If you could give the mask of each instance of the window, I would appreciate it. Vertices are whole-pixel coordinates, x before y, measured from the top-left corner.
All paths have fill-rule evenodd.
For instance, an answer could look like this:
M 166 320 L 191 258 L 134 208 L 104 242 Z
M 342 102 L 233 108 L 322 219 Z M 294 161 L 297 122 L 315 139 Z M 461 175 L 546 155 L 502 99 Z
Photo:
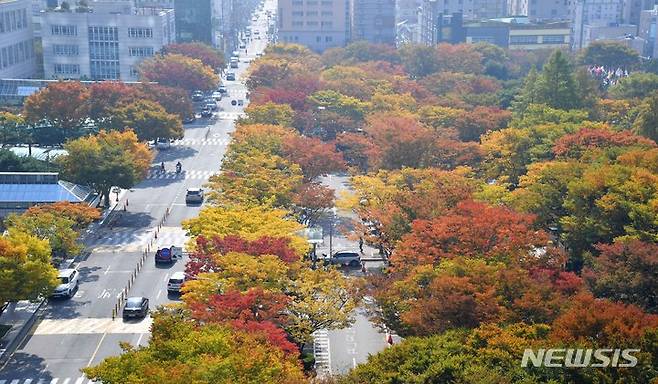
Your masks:
M 493 37 L 489 36 L 475 36 L 471 37 L 471 42 L 474 43 L 481 43 L 479 42 L 488 43 L 492 43 L 492 45 L 495 41 Z
M 322 11 L 321 14 L 323 16 L 331 16 L 329 17 L 333 16 L 333 11 Z
M 333 26 L 333 22 L 331 21 L 322 21 L 321 23 L 322 27 L 331 27 Z
M 303 11 L 293 11 L 292 14 L 293 17 L 302 17 L 303 15 Z
M 128 29 L 128 36 L 131 38 L 152 38 L 153 36 L 153 32 L 152 28 L 140 27 L 131 27 L 129 28 Z
M 62 75 L 66 75 L 79 74 L 80 72 L 80 66 L 76 64 L 55 64 L 54 66 L 54 70 L 55 74 Z
M 118 41 L 118 27 L 98 27 L 94 26 L 88 28 L 89 36 L 89 41 Z
M 301 0 L 293 0 L 292 3 L 293 6 L 301 6 L 303 5 L 303 1 Z
M 73 25 L 55 25 L 51 26 L 51 31 L 52 35 L 73 36 L 77 36 L 77 27 Z
M 316 11 L 307 11 L 306 14 L 306 16 L 317 16 L 318 14 L 318 12 Z
M 297 27 L 302 27 L 303 25 L 303 21 L 293 21 L 292 24 L 292 26 Z
M 63 45 L 55 44 L 57 45 L 53 45 L 53 51 L 54 55 L 61 56 L 78 56 L 79 54 L 79 47 L 76 45 Z
M 529 35 L 531 36 L 510 36 L 510 43 L 513 44 L 537 44 L 538 42 L 538 36 L 534 35 Z
M 325 36 L 325 42 L 331 42 L 333 41 L 333 37 L 331 36 Z
M 321 3 L 322 6 L 333 6 L 333 1 L 331 0 L 322 0 Z
M 136 66 L 130 66 L 130 75 L 131 77 L 138 78 L 139 76 L 139 72 Z
M 546 44 L 560 44 L 565 43 L 565 36 L 563 35 L 545 35 L 547 36 L 543 36 L 543 43 Z
M 309 26 L 317 26 L 318 24 L 318 22 L 316 21 L 307 21 L 306 25 Z
M 135 57 L 149 57 L 154 55 L 154 48 L 152 47 L 130 47 L 129 50 L 129 55 Z
M 307 6 L 316 6 L 318 5 L 318 1 L 316 0 L 307 0 Z

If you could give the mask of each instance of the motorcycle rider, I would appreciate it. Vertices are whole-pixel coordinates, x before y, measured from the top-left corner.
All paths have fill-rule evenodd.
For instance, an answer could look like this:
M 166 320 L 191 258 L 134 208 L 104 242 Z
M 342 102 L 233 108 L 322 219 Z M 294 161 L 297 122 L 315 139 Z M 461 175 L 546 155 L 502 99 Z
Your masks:
M 163 161 L 160 166 L 160 169 L 162 173 L 165 173 L 165 165 Z
M 176 172 L 179 173 L 181 172 L 182 168 L 182 164 L 179 162 L 181 161 L 177 162 L 176 167 Z

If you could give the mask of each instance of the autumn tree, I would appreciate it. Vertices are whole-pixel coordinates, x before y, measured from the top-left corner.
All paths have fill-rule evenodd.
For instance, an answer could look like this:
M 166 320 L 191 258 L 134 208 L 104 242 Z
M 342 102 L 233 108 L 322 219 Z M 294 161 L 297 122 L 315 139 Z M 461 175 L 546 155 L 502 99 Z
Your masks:
M 288 219 L 288 212 L 277 209 L 273 210 L 258 206 L 251 207 L 233 206 L 227 207 L 213 206 L 202 209 L 198 217 L 184 222 L 183 227 L 193 236 L 201 235 L 206 238 L 223 237 L 229 235 L 235 235 L 251 241 L 265 236 L 277 238 L 284 237 L 290 237 L 290 245 L 299 255 L 304 254 L 308 248 L 306 240 L 296 235 L 297 231 L 301 230 L 302 226 L 296 222 Z
M 484 69 L 482 62 L 483 57 L 473 45 L 469 44 L 454 44 L 442 43 L 435 47 L 436 51 L 438 71 L 451 72 L 458 72 L 478 74 L 482 73 Z
M 240 120 L 240 124 L 260 124 L 279 125 L 288 127 L 292 126 L 294 115 L 293 109 L 287 104 L 276 104 L 272 102 L 268 102 L 261 105 L 255 104 L 250 104 L 245 110 L 247 117 Z
M 309 227 L 314 226 L 322 215 L 334 206 L 334 191 L 318 183 L 304 183 L 296 190 L 292 198 L 292 208 L 299 222 Z
M 38 238 L 48 240 L 54 257 L 76 256 L 82 249 L 81 245 L 77 242 L 79 235 L 74 229 L 76 222 L 70 218 L 60 215 L 55 212 L 37 212 L 33 211 L 18 215 L 14 214 L 7 217 L 4 224 L 12 231 L 29 234 Z
M 548 239 L 546 234 L 533 228 L 534 216 L 514 212 L 506 208 L 489 206 L 471 201 L 465 201 L 458 204 L 451 212 L 430 220 L 416 220 L 412 225 L 412 231 L 403 237 L 398 249 L 392 257 L 392 262 L 400 268 L 407 268 L 414 265 L 434 264 L 445 258 L 466 257 L 482 258 L 510 263 L 526 263 L 532 260 L 535 248 L 546 246 Z
M 0 294 L 0 302 L 6 302 L 24 300 L 32 300 L 47 296 L 58 285 L 57 270 L 51 264 L 51 251 L 47 240 L 40 239 L 35 236 L 12 230 L 8 236 L 0 237 L 0 282 L 3 288 Z
M 158 84 L 147 84 L 142 84 L 142 91 L 146 98 L 161 105 L 167 113 L 177 115 L 181 120 L 194 115 L 193 105 L 189 93 L 185 89 L 170 87 Z
M 636 305 L 651 313 L 658 313 L 658 288 L 655 273 L 658 267 L 658 245 L 631 239 L 623 239 L 611 244 L 600 244 L 595 247 L 600 254 L 592 261 L 593 265 L 584 272 L 594 294 L 598 297 L 603 297 L 612 300 Z
M 654 94 L 645 99 L 645 101 L 641 104 L 638 116 L 633 127 L 633 131 L 638 134 L 658 142 L 658 93 L 654 93 Z
M 186 56 L 190 58 L 200 60 L 205 65 L 217 71 L 225 66 L 225 62 L 223 53 L 216 49 L 200 42 L 193 42 L 191 43 L 181 43 L 169 44 L 163 48 L 163 53 L 168 54 L 176 54 Z
M 139 140 L 145 141 L 160 138 L 181 138 L 183 135 L 183 129 L 179 116 L 167 113 L 163 107 L 157 103 L 149 100 L 139 100 L 132 103 L 119 106 L 112 110 L 112 117 L 106 127 L 116 130 L 121 131 L 128 129 L 134 130 Z
M 145 144 L 139 143 L 137 136 L 132 130 L 121 132 L 112 131 L 108 132 L 101 131 L 98 135 L 86 137 L 70 141 L 64 146 L 68 154 L 58 159 L 66 179 L 79 184 L 90 186 L 102 196 L 105 204 L 109 204 L 109 197 L 111 186 L 117 186 L 123 188 L 130 188 L 144 178 L 150 166 L 153 156 Z
M 77 230 L 81 230 L 94 221 L 100 219 L 100 211 L 96 208 L 88 206 L 84 204 L 77 204 L 65 201 L 48 204 L 43 204 L 30 207 L 24 214 L 26 216 L 38 216 L 45 213 L 52 213 L 57 216 L 66 218 L 72 220 L 74 224 L 73 228 Z
M 332 144 L 323 142 L 317 138 L 311 138 L 300 136 L 294 136 L 284 141 L 282 149 L 287 159 L 299 165 L 306 181 L 312 181 L 321 175 L 338 172 L 344 170 L 344 161 L 340 153 L 336 151 L 335 146 Z
M 199 60 L 176 54 L 169 54 L 165 55 L 157 55 L 154 57 L 143 61 L 139 66 L 140 78 L 144 81 L 150 81 L 159 83 L 161 85 L 184 89 L 189 91 L 196 90 L 201 90 L 206 91 L 214 89 L 219 82 L 219 78 L 214 73 L 212 69 Z
M 96 366 L 85 368 L 84 372 L 89 378 L 111 384 L 172 384 L 184 382 L 193 382 L 203 384 L 219 384 L 256 382 L 273 384 L 278 383 L 302 383 L 306 381 L 295 355 L 288 354 L 270 343 L 266 333 L 241 331 L 229 326 L 210 325 L 198 328 L 183 319 L 163 320 L 161 315 L 156 317 L 151 341 L 148 346 L 137 349 L 127 344 L 122 344 L 123 353 L 119 356 L 109 357 Z
M 89 116 L 89 106 L 88 102 L 90 95 L 89 89 L 79 82 L 67 81 L 59 81 L 61 82 L 52 83 L 27 98 L 24 104 L 23 113 L 27 122 L 31 124 L 37 124 L 46 123 L 52 125 L 51 130 L 55 130 L 59 132 L 59 143 L 63 142 L 68 138 L 75 137 Z
M 89 87 L 89 117 L 94 120 L 97 124 L 103 124 L 112 118 L 114 109 L 124 104 L 133 102 L 143 97 L 142 93 L 137 86 L 133 86 L 117 81 L 104 81 L 92 83 Z
M 437 71 L 439 67 L 438 59 L 434 48 L 418 45 L 409 44 L 402 47 L 400 53 L 402 60 L 402 62 L 408 74 L 413 78 L 420 78 L 431 74 Z
M 23 143 L 19 127 L 25 124 L 25 122 L 22 116 L 8 112 L 1 111 L 0 114 L 0 142 L 7 144 L 14 143 Z

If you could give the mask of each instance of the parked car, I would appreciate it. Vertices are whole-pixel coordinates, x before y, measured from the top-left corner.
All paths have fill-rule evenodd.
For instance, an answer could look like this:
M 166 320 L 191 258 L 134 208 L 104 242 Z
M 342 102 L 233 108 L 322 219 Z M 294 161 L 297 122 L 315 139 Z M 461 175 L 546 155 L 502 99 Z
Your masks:
M 241 43 L 239 46 L 239 49 L 246 49 L 246 45 L 245 43 Z
M 205 106 L 205 108 L 209 108 L 212 111 L 217 111 L 218 109 L 217 103 L 213 100 L 212 102 L 207 102 Z
M 329 263 L 333 265 L 340 265 L 344 266 L 346 265 L 352 267 L 357 267 L 361 265 L 360 253 L 356 251 L 338 251 L 333 254 L 329 259 Z
M 204 98 L 204 93 L 201 91 L 195 91 L 192 95 L 192 100 L 198 102 L 198 101 L 202 101 Z
M 234 72 L 227 72 L 226 75 L 226 80 L 229 81 L 234 81 L 236 80 L 236 76 Z
M 222 85 L 218 87 L 218 92 L 220 92 L 222 94 L 226 94 L 227 92 L 227 87 L 223 85 Z
M 149 299 L 144 297 L 129 297 L 123 310 L 123 318 L 142 318 L 146 317 L 149 311 Z
M 190 115 L 185 117 L 183 121 L 183 123 L 187 124 L 192 123 L 196 120 L 196 116 L 193 114 Z
M 214 100 L 219 101 L 222 99 L 222 93 L 218 91 L 214 91 L 216 92 L 213 92 L 212 97 Z
M 185 277 L 185 273 L 181 271 L 182 272 L 175 272 L 169 279 L 167 285 L 167 289 L 169 293 L 180 293 L 180 291 L 186 279 Z
M 203 189 L 199 188 L 188 188 L 186 194 L 185 199 L 186 203 L 202 203 L 204 199 L 204 193 Z
M 79 282 L 79 272 L 74 269 L 65 269 L 60 271 L 59 272 L 58 279 L 60 283 L 55 289 L 51 295 L 51 297 L 64 297 L 71 298 L 78 286 Z
M 167 138 L 158 138 L 156 141 L 156 147 L 159 149 L 169 149 L 171 146 L 171 139 Z
M 155 258 L 155 265 L 159 264 L 166 263 L 170 264 L 174 262 L 174 258 L 170 248 L 161 248 L 156 251 Z

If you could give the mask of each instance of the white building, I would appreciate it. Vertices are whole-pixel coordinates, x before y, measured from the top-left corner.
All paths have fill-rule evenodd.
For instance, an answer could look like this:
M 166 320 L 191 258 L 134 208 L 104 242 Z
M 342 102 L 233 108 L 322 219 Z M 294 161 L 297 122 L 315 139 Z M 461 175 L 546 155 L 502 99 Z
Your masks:
M 32 20 L 32 4 L 31 0 L 0 0 L 0 78 L 28 78 L 34 76 L 36 69 L 36 60 L 34 48 L 34 42 Z
M 587 39 L 586 32 L 594 26 L 615 26 L 623 23 L 623 0 L 573 0 L 572 12 L 573 30 L 572 49 L 577 50 L 587 47 Z
M 42 39 L 44 58 L 44 70 L 45 78 L 104 79 L 120 79 L 126 81 L 138 80 L 137 65 L 146 58 L 152 56 L 164 46 L 175 41 L 175 24 L 173 9 L 136 8 L 130 0 L 90 2 L 91 12 L 63 12 L 47 11 L 42 16 Z
M 570 18 L 570 0 L 509 0 L 507 4 L 508 8 L 508 14 L 511 16 L 527 16 L 531 22 L 534 21 L 564 20 Z

